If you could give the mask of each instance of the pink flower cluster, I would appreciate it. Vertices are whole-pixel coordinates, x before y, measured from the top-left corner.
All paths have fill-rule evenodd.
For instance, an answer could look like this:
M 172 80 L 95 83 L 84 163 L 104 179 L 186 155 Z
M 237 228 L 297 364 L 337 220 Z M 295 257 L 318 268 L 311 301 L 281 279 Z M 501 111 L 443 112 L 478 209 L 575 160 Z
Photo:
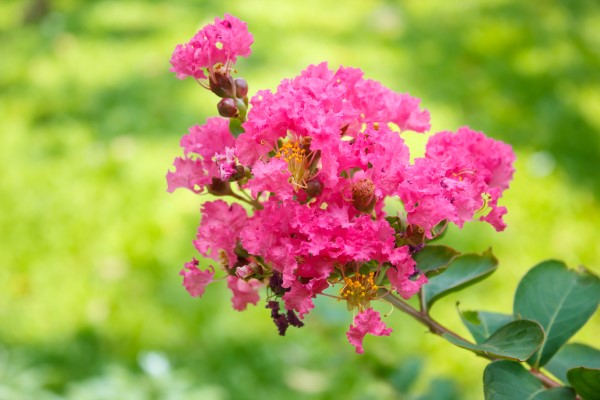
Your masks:
M 391 334 L 371 304 L 392 291 L 407 299 L 418 292 L 428 279 L 417 270 L 412 256 L 451 221 L 459 226 L 475 218 L 487 221 L 499 231 L 505 228 L 502 218 L 507 209 L 496 204 L 512 178 L 514 155 L 509 146 L 465 127 L 455 132 L 441 132 L 430 136 L 425 155 L 411 162 L 409 150 L 401 136 L 405 131 L 424 132 L 430 129 L 430 116 L 417 99 L 405 93 L 398 93 L 363 77 L 361 70 L 349 68 L 330 69 L 323 63 L 310 66 L 297 77 L 282 82 L 274 93 L 268 90 L 260 91 L 250 100 L 251 107 L 243 126 L 244 132 L 237 137 L 230 133 L 227 118 L 209 118 L 203 126 L 193 126 L 181 141 L 185 156 L 175 159 L 175 170 L 167 173 L 168 191 L 183 187 L 197 193 L 205 191 L 245 203 L 247 208 L 220 200 L 203 202 L 201 222 L 194 245 L 200 254 L 216 261 L 226 275 L 235 310 L 244 310 L 248 304 L 258 304 L 260 287 L 266 287 L 267 307 L 281 335 L 290 326 L 303 326 L 302 320 L 314 307 L 313 299 L 319 295 L 335 297 L 357 313 L 346 336 L 357 352 L 363 353 L 362 341 L 366 334 L 382 336 Z M 173 66 L 179 77 L 186 74 L 198 77 L 199 68 L 249 53 L 251 39 L 243 23 L 230 16 L 200 31 L 188 45 L 175 50 Z M 214 269 L 202 271 L 194 259 L 182 271 L 184 285 L 193 297 L 202 295 L 206 285 L 214 279 Z M 384 209 L 385 201 L 404 205 L 404 212 L 388 216 Z
M 217 64 L 224 64 L 235 63 L 238 56 L 247 57 L 252 53 L 250 47 L 253 42 L 253 37 L 248 31 L 246 23 L 230 15 L 226 14 L 223 20 L 215 18 L 214 24 L 209 24 L 196 33 L 188 43 L 177 45 L 171 59 L 172 66 L 171 71 L 176 73 L 177 78 L 182 79 L 190 75 L 196 79 L 207 79 L 206 71 L 212 69 Z

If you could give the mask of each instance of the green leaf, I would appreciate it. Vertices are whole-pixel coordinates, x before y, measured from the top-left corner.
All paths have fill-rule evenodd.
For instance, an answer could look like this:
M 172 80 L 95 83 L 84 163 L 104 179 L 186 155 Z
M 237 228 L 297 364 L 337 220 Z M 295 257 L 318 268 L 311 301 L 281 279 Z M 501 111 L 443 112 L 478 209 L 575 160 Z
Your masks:
M 229 122 L 229 129 L 232 135 L 236 138 L 246 131 L 244 129 L 242 126 L 242 122 L 240 119 L 236 118 L 231 118 Z
M 429 383 L 428 387 L 428 391 L 423 395 L 418 397 L 417 400 L 458 400 L 463 398 L 460 394 L 458 390 L 456 382 L 450 379 L 444 378 L 435 378 Z
M 568 387 L 557 387 L 540 392 L 533 397 L 532 400 L 574 400 L 576 393 L 572 388 Z
M 482 343 L 501 327 L 513 321 L 513 316 L 511 315 L 496 313 L 481 311 L 461 311 L 460 313 L 461 319 L 472 335 L 476 343 Z
M 600 279 L 583 268 L 577 271 L 567 269 L 566 265 L 559 261 L 551 260 L 540 263 L 529 271 L 520 282 L 516 291 L 514 303 L 514 317 L 539 321 L 546 333 L 546 340 L 537 353 L 528 362 L 536 368 L 547 363 L 552 357 L 567 340 L 582 327 L 595 311 L 600 301 Z
M 541 381 L 532 375 L 521 365 L 515 362 L 503 360 L 491 362 L 484 371 L 484 395 L 486 400 L 559 400 L 571 400 L 575 399 L 575 395 L 573 391 L 565 387 L 555 388 L 550 390 L 546 390 Z
M 423 359 L 414 357 L 408 359 L 400 365 L 387 377 L 387 381 L 391 384 L 398 393 L 403 394 L 409 393 L 411 389 L 416 382 L 423 368 L 424 363 Z
M 417 268 L 424 273 L 426 276 L 431 277 L 440 273 L 445 270 L 449 263 L 461 253 L 447 246 L 427 245 L 420 252 L 416 253 L 413 257 L 417 264 Z
M 569 370 L 567 374 L 569 383 L 570 383 L 581 397 L 585 400 L 596 400 L 600 399 L 600 369 L 594 369 L 582 367 L 580 367 Z
M 452 292 L 460 290 L 485 278 L 495 271 L 497 267 L 497 261 L 490 249 L 480 255 L 478 254 L 467 254 L 461 255 L 452 260 L 444 272 L 429 279 L 429 282 L 422 287 L 423 295 L 427 306 L 429 309 L 436 300 Z
M 567 378 L 567 371 L 577 367 L 583 367 L 600 369 L 600 350 L 594 348 L 584 344 L 576 343 L 564 345 L 549 362 L 545 366 L 545 368 L 564 383 L 568 383 Z
M 544 333 L 542 328 L 536 321 L 520 320 L 508 323 L 492 334 L 487 340 L 480 344 L 474 344 L 448 334 L 442 336 L 452 343 L 460 347 L 468 349 L 484 355 L 508 359 L 516 361 L 526 361 L 540 347 L 544 340 Z

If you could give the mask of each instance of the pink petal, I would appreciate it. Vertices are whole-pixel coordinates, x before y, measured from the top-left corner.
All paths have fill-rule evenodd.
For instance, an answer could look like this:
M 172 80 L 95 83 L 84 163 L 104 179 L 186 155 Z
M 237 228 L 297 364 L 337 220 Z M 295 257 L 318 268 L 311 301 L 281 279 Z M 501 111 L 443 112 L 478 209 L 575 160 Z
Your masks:
M 208 269 L 203 271 L 197 268 L 198 260 L 194 259 L 184 265 L 186 266 L 179 273 L 183 278 L 183 285 L 192 297 L 201 297 L 203 294 L 207 285 L 213 281 L 214 275 L 214 269 L 212 266 Z
M 228 284 L 228 288 L 233 292 L 232 302 L 233 308 L 238 311 L 242 311 L 246 309 L 248 304 L 256 305 L 260 298 L 260 297 L 257 291 L 262 285 L 258 280 L 251 280 L 247 282 L 235 276 L 228 276 L 227 280 Z
M 370 308 L 361 313 L 357 314 L 352 324 L 346 334 L 350 344 L 356 347 L 356 353 L 362 354 L 364 352 L 363 345 L 363 340 L 366 334 L 369 334 L 377 336 L 389 336 L 393 329 L 386 327 L 385 323 L 381 320 L 379 312 L 378 312 Z

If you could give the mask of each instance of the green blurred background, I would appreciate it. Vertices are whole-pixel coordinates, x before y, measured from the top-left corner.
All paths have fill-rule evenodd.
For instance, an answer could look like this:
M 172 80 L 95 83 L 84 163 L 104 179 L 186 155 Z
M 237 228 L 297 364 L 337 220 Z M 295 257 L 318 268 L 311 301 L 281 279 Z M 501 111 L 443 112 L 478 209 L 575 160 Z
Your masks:
M 491 245 L 500 261 L 500 270 L 476 288 L 450 296 L 434 308 L 434 316 L 465 335 L 454 306 L 510 313 L 515 286 L 527 269 L 543 259 L 556 258 L 600 272 L 600 247 L 597 243 L 600 218 L 600 11 L 597 1 L 572 0 L 527 2 L 502 0 L 420 1 L 249 0 L 245 1 L 3 0 L 0 4 L 0 232 L 0 399 L 279 399 L 482 399 L 481 375 L 486 361 L 449 345 L 397 311 L 385 321 L 395 329 L 390 338 L 366 338 L 366 355 L 357 356 L 343 334 L 352 320 L 343 303 L 323 299 L 306 319 L 307 326 L 280 338 L 262 304 L 242 314 L 231 309 L 226 285 L 211 285 L 201 300 L 190 298 L 182 288 L 178 271 L 195 253 L 192 244 L 203 198 L 181 191 L 167 195 L 164 174 L 180 151 L 177 143 L 188 127 L 216 113 L 214 97 L 191 80 L 179 81 L 168 70 L 173 46 L 186 41 L 204 24 L 228 11 L 246 21 L 255 37 L 252 57 L 237 64 L 252 89 L 274 88 L 282 78 L 294 76 L 312 62 L 361 67 L 368 77 L 420 98 L 432 114 L 433 131 L 468 125 L 513 145 L 518 155 L 516 178 L 502 203 L 509 208 L 508 229 L 499 235 L 482 223 L 470 223 L 462 232 L 454 229 L 443 240 L 462 251 L 482 251 Z M 574 339 L 593 344 L 600 327 L 599 314 Z M 406 134 L 418 155 L 426 137 Z

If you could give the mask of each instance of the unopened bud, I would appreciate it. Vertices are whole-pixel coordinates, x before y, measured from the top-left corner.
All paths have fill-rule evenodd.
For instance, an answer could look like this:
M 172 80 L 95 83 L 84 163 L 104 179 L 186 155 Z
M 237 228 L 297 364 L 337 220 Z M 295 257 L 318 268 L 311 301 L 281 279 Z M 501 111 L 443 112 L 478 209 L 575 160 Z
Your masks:
M 300 149 L 305 150 L 306 154 L 309 154 L 311 150 L 310 151 L 310 147 L 312 140 L 313 139 L 309 136 L 303 136 L 299 142 Z
M 224 98 L 233 97 L 234 91 L 233 92 L 234 83 L 232 78 L 229 74 L 229 70 L 228 72 L 223 65 L 217 65 L 212 71 L 209 77 L 209 84 L 210 90 L 218 96 Z
M 405 242 L 410 246 L 416 248 L 420 245 L 424 243 L 425 239 L 425 230 L 421 227 L 417 225 L 408 225 L 405 234 Z
M 232 181 L 237 181 L 244 178 L 246 175 L 246 169 L 243 165 L 239 164 L 237 164 L 235 168 L 236 170 L 236 172 L 234 173 L 230 179 Z
M 315 179 L 308 182 L 307 181 L 306 187 L 304 190 L 309 197 L 313 198 L 317 196 L 321 193 L 323 188 L 323 185 L 319 180 Z
M 211 184 L 207 185 L 208 191 L 210 193 L 217 196 L 221 196 L 228 195 L 231 193 L 231 189 L 229 183 L 222 180 L 218 178 L 213 177 L 212 180 Z
M 235 100 L 231 98 L 224 98 L 217 104 L 217 108 L 219 113 L 222 117 L 229 118 L 235 118 L 238 114 L 238 109 Z
M 358 211 L 362 212 L 367 214 L 372 212 L 376 203 L 375 189 L 375 185 L 372 180 L 367 178 L 363 178 L 358 181 L 351 186 L 352 194 L 353 204 Z
M 238 98 L 242 98 L 242 99 L 246 97 L 248 93 L 248 84 L 246 80 L 242 78 L 236 78 L 235 80 L 236 92 L 236 97 Z

